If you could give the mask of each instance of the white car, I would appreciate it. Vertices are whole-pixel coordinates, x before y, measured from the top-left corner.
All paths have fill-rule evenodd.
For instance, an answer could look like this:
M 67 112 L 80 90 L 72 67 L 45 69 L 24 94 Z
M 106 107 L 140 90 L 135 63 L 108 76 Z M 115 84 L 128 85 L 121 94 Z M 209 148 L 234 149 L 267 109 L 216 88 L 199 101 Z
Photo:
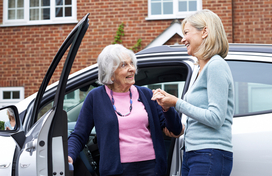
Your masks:
M 98 69 L 96 64 L 79 71 L 69 76 L 71 68 L 81 41 L 88 27 L 88 15 L 86 15 L 73 30 L 66 39 L 58 52 L 46 74 L 38 92 L 14 106 L 9 106 L 14 110 L 16 123 L 14 130 L 4 130 L 3 125 L 8 119 L 6 113 L 8 107 L 2 108 L 0 112 L 0 145 L 0 176 L 36 176 L 59 175 L 99 175 L 99 151 L 96 143 L 95 128 L 90 135 L 90 139 L 74 164 L 74 170 L 69 168 L 67 157 L 67 137 L 73 130 L 80 110 L 87 93 L 97 86 Z M 272 77 L 272 45 L 231 44 L 229 53 L 226 59 L 232 71 L 235 84 L 235 113 L 232 125 L 234 160 L 231 176 L 254 176 L 258 175 L 265 176 L 272 176 Z M 136 54 L 138 61 L 138 73 L 136 77 L 136 85 L 149 87 L 151 89 L 160 88 L 181 98 L 191 85 L 198 71 L 195 58 L 188 55 L 185 46 L 173 45 L 175 46 L 161 46 L 145 49 Z M 181 175 L 182 151 L 182 145 L 183 135 L 178 139 L 171 138 L 164 136 L 168 157 L 168 176 Z M 67 57 L 60 80 L 52 85 L 47 86 L 54 71 L 66 51 Z

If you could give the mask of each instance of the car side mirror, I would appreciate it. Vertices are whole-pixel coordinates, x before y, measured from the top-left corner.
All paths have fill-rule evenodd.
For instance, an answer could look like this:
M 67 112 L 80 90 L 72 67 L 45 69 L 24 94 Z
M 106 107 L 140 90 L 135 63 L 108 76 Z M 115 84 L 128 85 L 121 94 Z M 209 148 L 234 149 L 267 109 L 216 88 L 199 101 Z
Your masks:
M 22 124 L 19 118 L 17 107 L 12 105 L 13 106 L 7 106 L 3 108 L 0 108 L 0 134 L 4 136 L 10 136 L 14 139 L 16 143 L 20 148 L 21 149 L 25 141 L 25 134 L 23 130 L 22 129 Z

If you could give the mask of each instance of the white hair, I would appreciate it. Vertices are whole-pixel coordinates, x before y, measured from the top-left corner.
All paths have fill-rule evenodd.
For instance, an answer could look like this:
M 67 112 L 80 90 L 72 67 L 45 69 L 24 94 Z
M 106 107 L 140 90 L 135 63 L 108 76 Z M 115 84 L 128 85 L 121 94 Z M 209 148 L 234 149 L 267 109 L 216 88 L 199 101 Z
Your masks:
M 9 108 L 7 108 L 8 114 L 11 116 L 15 117 L 13 109 Z
M 120 64 L 126 57 L 130 57 L 136 70 L 137 70 L 137 62 L 136 57 L 133 51 L 126 48 L 123 45 L 119 44 L 113 44 L 105 47 L 99 55 L 97 60 L 98 66 L 98 81 L 99 83 L 104 85 L 113 84 L 111 78 L 114 74 L 114 73 Z

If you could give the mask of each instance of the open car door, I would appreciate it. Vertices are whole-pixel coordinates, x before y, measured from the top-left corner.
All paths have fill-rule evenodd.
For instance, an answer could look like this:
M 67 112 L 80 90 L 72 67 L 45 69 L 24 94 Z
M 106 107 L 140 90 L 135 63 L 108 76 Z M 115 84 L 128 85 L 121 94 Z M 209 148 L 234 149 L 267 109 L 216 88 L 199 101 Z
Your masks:
M 60 48 L 52 62 L 46 74 L 38 92 L 35 101 L 31 114 L 31 121 L 37 119 L 41 102 L 47 86 L 53 74 L 64 54 L 69 49 L 69 51 L 63 67 L 58 86 L 54 99 L 53 107 L 42 116 L 33 126 L 29 131 L 25 134 L 21 124 L 20 119 L 16 117 L 17 128 L 11 132 L 0 131 L 1 135 L 8 138 L 13 137 L 17 144 L 15 149 L 11 166 L 5 164 L 5 167 L 9 169 L 2 172 L 0 167 L 0 175 L 31 176 L 65 175 L 66 176 L 72 175 L 69 170 L 68 161 L 67 142 L 68 138 L 67 129 L 67 115 L 63 108 L 63 102 L 65 94 L 66 85 L 70 71 L 79 47 L 84 36 L 88 28 L 88 18 L 89 14 L 87 14 L 74 28 L 67 37 Z M 17 110 L 15 106 L 11 106 L 18 116 Z

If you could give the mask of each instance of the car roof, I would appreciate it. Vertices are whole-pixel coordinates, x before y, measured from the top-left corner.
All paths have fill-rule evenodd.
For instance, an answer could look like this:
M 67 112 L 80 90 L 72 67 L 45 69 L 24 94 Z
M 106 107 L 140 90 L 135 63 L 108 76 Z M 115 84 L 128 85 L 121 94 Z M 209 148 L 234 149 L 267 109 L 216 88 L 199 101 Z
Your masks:
M 163 46 L 158 46 L 145 49 L 140 51 L 141 52 L 136 53 L 136 55 L 143 55 L 147 54 L 160 53 L 177 52 L 187 52 L 187 50 L 185 46 L 183 45 L 161 45 Z
M 229 51 L 232 52 L 250 52 L 254 53 L 252 52 L 263 53 L 272 53 L 272 45 L 270 44 L 229 44 Z
M 272 45 L 270 44 L 237 44 L 232 43 L 230 44 L 229 45 L 229 52 L 250 52 L 267 53 L 272 53 Z M 161 45 L 163 46 L 159 46 L 145 49 L 137 53 L 136 55 L 142 55 L 156 53 L 160 53 L 179 52 L 187 52 L 187 50 L 185 46 L 183 45 Z

